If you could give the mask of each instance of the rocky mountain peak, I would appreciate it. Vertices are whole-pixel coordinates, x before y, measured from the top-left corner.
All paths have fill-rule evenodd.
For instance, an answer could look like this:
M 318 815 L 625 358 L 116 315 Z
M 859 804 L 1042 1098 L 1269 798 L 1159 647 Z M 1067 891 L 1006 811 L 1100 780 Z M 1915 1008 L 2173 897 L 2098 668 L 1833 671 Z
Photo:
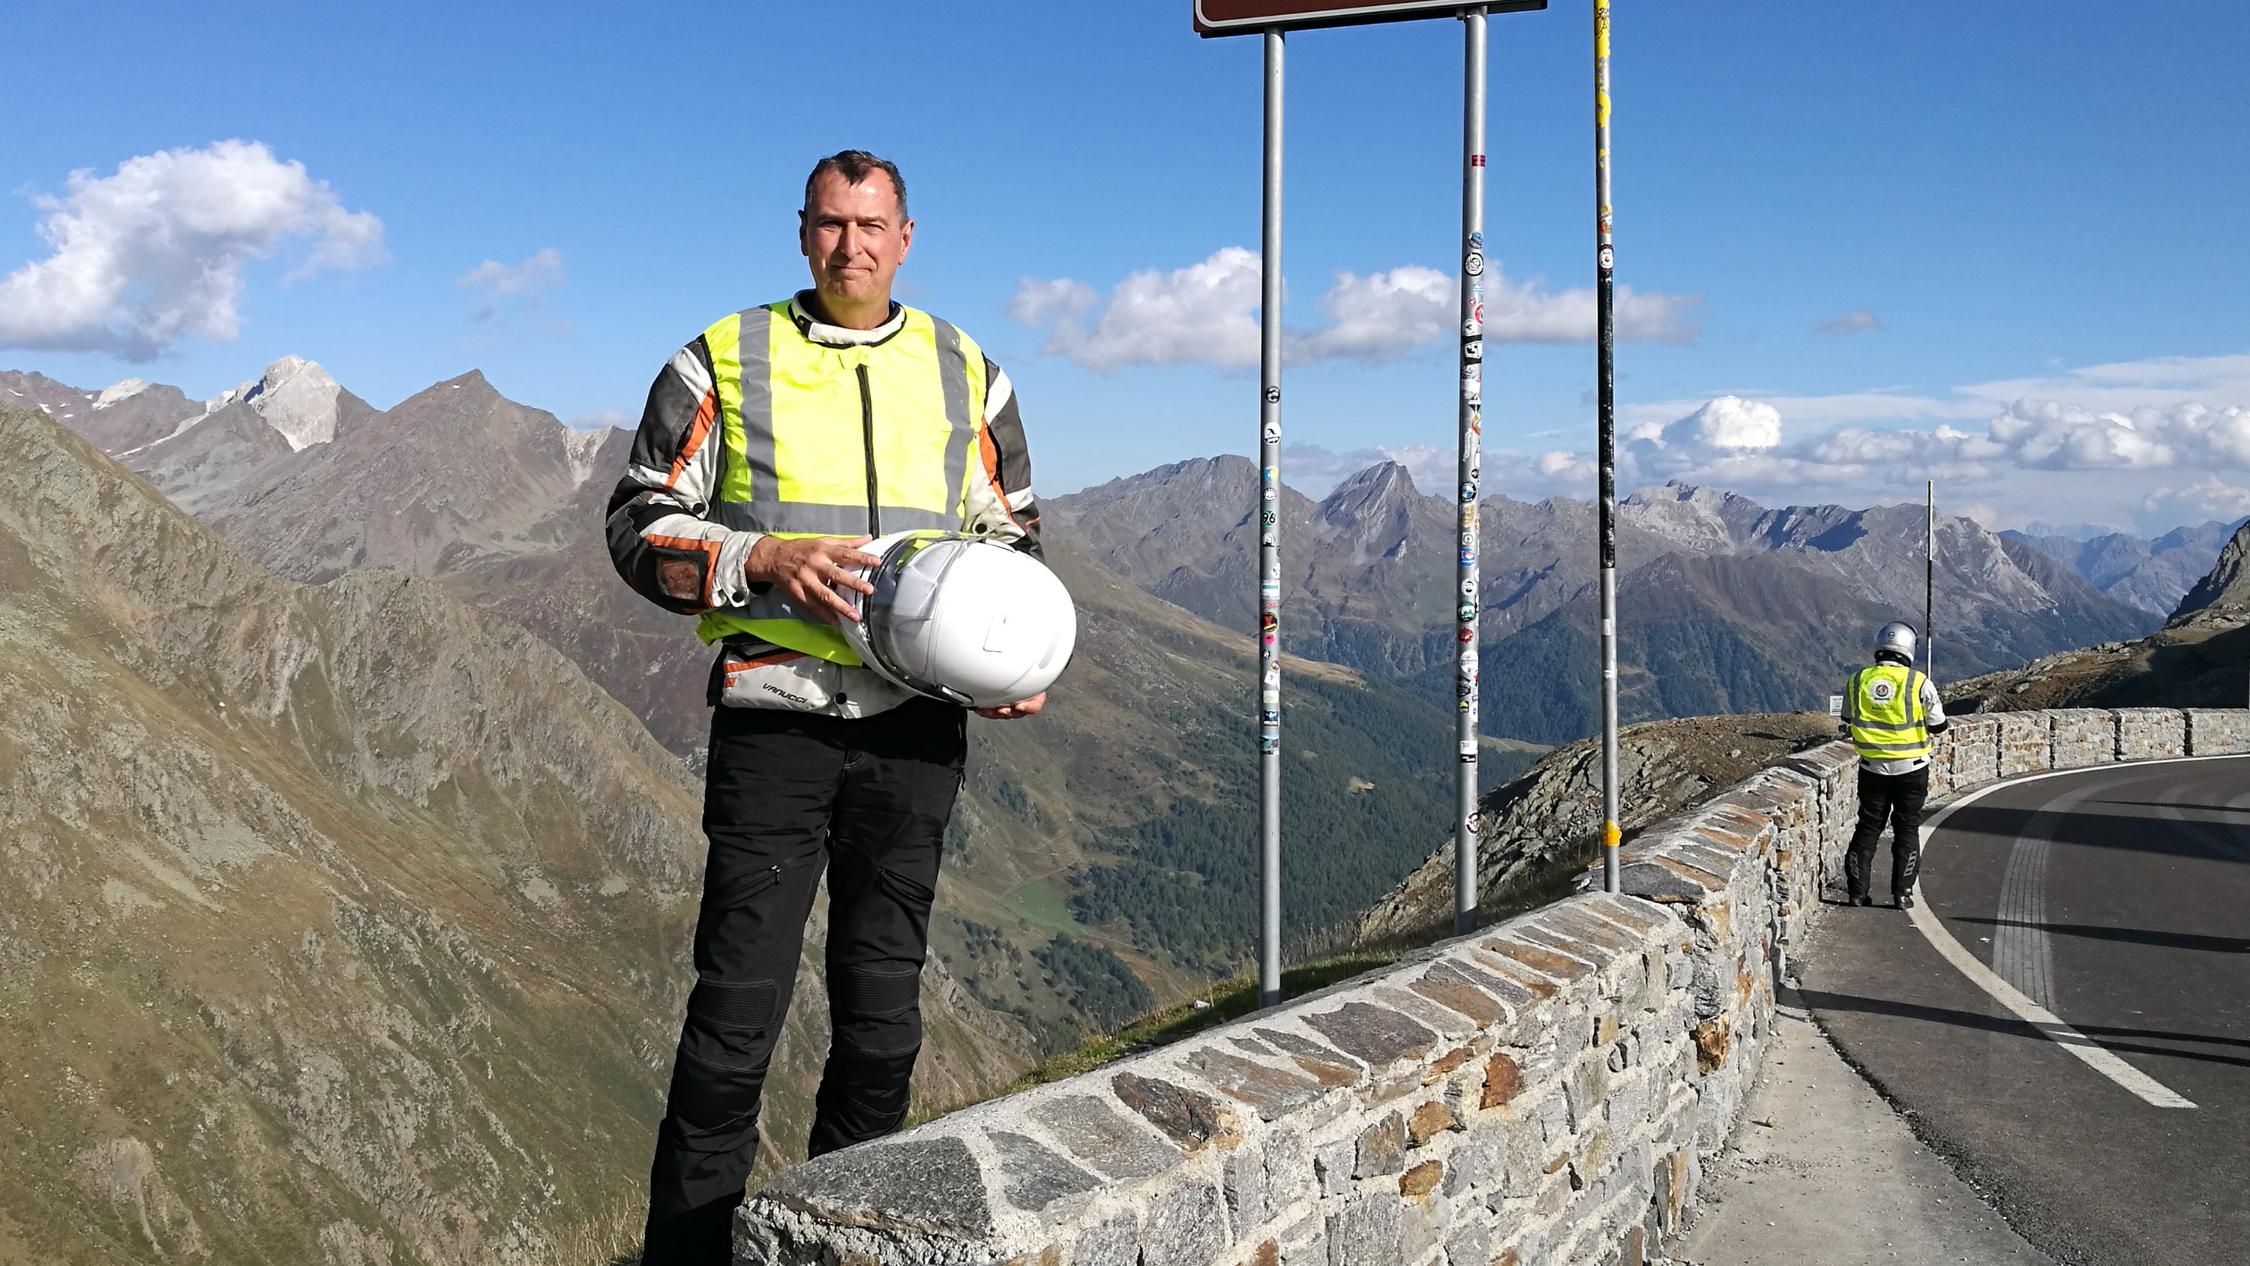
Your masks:
M 2174 619 L 2215 606 L 2237 604 L 2250 605 L 2250 521 L 2246 521 L 2236 531 L 2222 551 L 2213 569 L 2186 594 L 2174 614 Z
M 1620 504 L 1620 517 L 1635 523 L 1678 546 L 1701 552 L 1727 552 L 1745 543 L 1767 512 L 1755 502 L 1727 491 L 1693 485 L 1674 480 L 1656 488 L 1637 490 Z
M 343 388 L 318 364 L 290 354 L 271 363 L 256 380 L 239 388 L 239 398 L 256 410 L 286 441 L 294 452 L 335 439 L 339 413 L 338 402 Z
M 1324 500 L 1325 505 L 1367 509 L 1383 503 L 1394 504 L 1420 495 L 1407 468 L 1393 461 L 1384 461 L 1352 475 L 1337 485 Z
M 96 410 L 104 409 L 147 390 L 152 384 L 145 380 L 137 378 L 128 378 L 110 386 L 97 394 L 92 403 L 92 408 Z

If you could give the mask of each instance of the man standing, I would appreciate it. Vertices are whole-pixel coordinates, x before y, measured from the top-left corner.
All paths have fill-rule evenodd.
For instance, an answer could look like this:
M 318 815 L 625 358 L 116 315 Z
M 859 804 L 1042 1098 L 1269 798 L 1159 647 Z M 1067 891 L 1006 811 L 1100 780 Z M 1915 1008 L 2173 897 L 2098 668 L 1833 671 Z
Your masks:
M 875 562 L 857 547 L 888 531 L 938 529 L 984 534 L 1038 554 L 1037 517 L 1020 419 L 1008 379 L 963 331 L 890 298 L 915 228 L 897 167 L 861 150 L 820 159 L 807 181 L 798 237 L 814 286 L 790 298 L 719 319 L 675 355 L 653 383 L 626 473 L 608 504 L 607 532 L 614 564 L 630 586 L 665 609 L 700 616 L 699 636 L 719 646 L 708 693 L 714 708 L 704 814 L 709 851 L 694 945 L 695 976 L 653 1163 L 644 1255 L 647 1266 L 731 1262 L 731 1224 L 757 1153 L 760 1094 L 790 1000 L 815 887 L 827 869 L 831 906 L 824 964 L 834 1022 L 807 1151 L 813 1156 L 899 1129 L 922 1033 L 917 993 L 944 831 L 964 772 L 965 711 L 894 685 L 859 663 L 834 622 L 857 617 L 845 591 L 873 592 L 850 568 Z M 979 714 L 1005 720 L 1039 712 L 1045 694 Z
M 1919 861 L 1919 829 L 1928 791 L 1931 737 L 1949 727 L 1936 686 L 1912 667 L 1917 637 L 1911 626 L 1896 622 L 1884 625 L 1875 637 L 1874 663 L 1851 674 L 1845 686 L 1842 721 L 1860 759 L 1858 821 L 1845 860 L 1848 897 L 1853 905 L 1872 906 L 1870 870 L 1875 847 L 1887 824 L 1893 832 L 1891 891 L 1898 909 L 1911 909 Z

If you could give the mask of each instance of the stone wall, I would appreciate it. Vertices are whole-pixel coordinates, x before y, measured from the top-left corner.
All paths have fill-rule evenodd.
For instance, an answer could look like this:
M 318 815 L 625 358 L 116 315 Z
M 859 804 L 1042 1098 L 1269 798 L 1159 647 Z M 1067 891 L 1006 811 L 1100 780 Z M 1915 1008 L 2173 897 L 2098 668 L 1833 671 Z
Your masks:
M 2074 768 L 2111 762 L 2116 759 L 2116 714 L 2098 709 L 2057 709 L 2041 714 L 2047 718 L 2051 737 L 2050 767 L 2055 768 Z
M 2187 709 L 2185 713 L 2189 754 L 2198 756 L 2250 752 L 2250 709 Z
M 2051 727 L 2047 714 L 2040 712 L 1997 713 L 1991 718 L 1995 726 L 1997 777 L 2010 778 L 2051 768 Z
M 1619 1266 L 1658 1252 L 1692 1207 L 1706 1163 L 1728 1138 L 1768 1045 L 1775 985 L 1824 898 L 1840 896 L 1841 857 L 1856 815 L 1856 760 L 1840 742 L 1795 755 L 1642 834 L 1622 851 L 1623 894 L 1588 893 L 1414 954 L 1387 968 L 1102 1069 L 948 1115 L 904 1133 L 834 1153 L 785 1173 L 746 1203 L 738 1221 L 738 1262 L 793 1266 Z M 1932 792 L 1941 798 L 2012 773 L 2153 756 L 2250 752 L 2250 712 L 2132 709 L 2003 714 L 1958 719 L 1938 750 Z
M 2117 760 L 2151 759 L 2186 754 L 2186 718 L 2183 710 L 2158 708 L 2128 708 L 2117 710 Z

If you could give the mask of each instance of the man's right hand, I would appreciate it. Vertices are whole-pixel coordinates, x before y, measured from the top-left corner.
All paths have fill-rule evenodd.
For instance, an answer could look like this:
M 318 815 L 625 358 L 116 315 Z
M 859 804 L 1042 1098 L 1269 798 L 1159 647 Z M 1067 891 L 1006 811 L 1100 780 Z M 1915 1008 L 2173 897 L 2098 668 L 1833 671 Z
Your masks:
M 872 595 L 874 587 L 851 570 L 855 567 L 874 567 L 880 560 L 858 549 L 873 538 L 811 537 L 785 539 L 769 535 L 758 540 L 750 549 L 743 566 L 748 581 L 779 586 L 790 598 L 806 610 L 831 621 L 859 618 L 850 602 L 838 591 L 851 590 Z

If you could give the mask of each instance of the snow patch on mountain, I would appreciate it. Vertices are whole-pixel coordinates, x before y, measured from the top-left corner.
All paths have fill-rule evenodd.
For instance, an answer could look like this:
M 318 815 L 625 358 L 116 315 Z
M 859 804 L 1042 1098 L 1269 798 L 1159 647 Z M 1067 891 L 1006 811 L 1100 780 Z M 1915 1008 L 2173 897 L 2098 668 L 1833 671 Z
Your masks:
M 608 428 L 594 430 L 567 431 L 564 436 L 564 449 L 574 487 L 581 486 L 592 476 L 599 450 L 612 431 Z
M 104 409 L 141 393 L 153 385 L 144 379 L 129 378 L 106 388 L 93 397 L 93 409 L 98 410 Z

